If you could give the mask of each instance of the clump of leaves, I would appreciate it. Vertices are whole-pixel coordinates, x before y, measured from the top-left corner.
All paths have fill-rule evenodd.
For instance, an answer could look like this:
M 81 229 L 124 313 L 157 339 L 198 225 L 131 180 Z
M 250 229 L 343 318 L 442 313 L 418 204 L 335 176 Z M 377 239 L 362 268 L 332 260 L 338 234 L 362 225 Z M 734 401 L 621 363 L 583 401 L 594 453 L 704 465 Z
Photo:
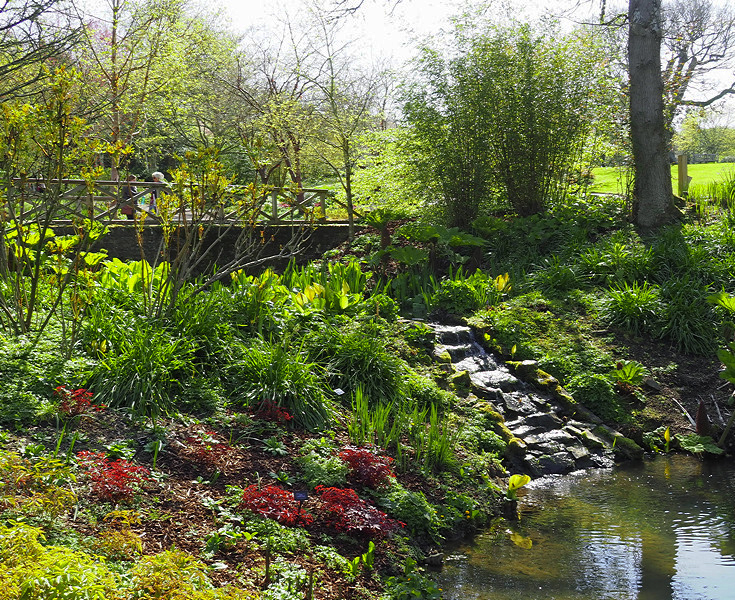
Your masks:
M 124 459 L 111 460 L 102 452 L 81 451 L 77 455 L 79 465 L 84 473 L 90 480 L 93 493 L 106 501 L 123 501 L 131 499 L 137 487 L 149 480 L 150 472 L 147 468 L 135 465 Z
M 662 311 L 662 304 L 660 298 L 660 288 L 647 282 L 640 285 L 637 281 L 630 284 L 623 282 L 613 285 L 608 291 L 604 304 L 603 313 L 609 323 L 626 331 L 636 335 L 646 332 L 653 332 L 658 322 L 658 316 Z
M 647 372 L 644 366 L 640 363 L 636 361 L 619 361 L 611 374 L 612 378 L 619 384 L 625 384 L 629 386 L 639 386 Z
M 299 503 L 294 499 L 293 494 L 273 485 L 265 486 L 259 489 L 255 484 L 244 489 L 240 505 L 241 509 L 249 510 L 266 518 L 273 519 L 281 524 L 289 526 L 306 526 L 313 523 L 313 517 L 301 509 Z
M 676 434 L 676 438 L 681 448 L 694 454 L 701 455 L 708 453 L 719 455 L 724 452 L 722 448 L 718 447 L 710 436 L 701 436 L 692 432 L 691 434 Z
M 64 386 L 57 386 L 54 391 L 54 395 L 60 399 L 59 411 L 62 415 L 70 418 L 92 414 L 101 411 L 106 407 L 103 405 L 96 405 L 92 403 L 92 393 L 86 389 L 82 388 L 71 390 Z
M 318 513 L 320 523 L 339 532 L 371 538 L 385 537 L 388 533 L 404 526 L 401 522 L 389 518 L 385 513 L 370 505 L 359 497 L 353 489 L 327 488 L 318 485 L 315 489 L 321 501 Z
M 374 489 L 385 485 L 389 482 L 390 478 L 395 477 L 391 466 L 394 459 L 384 456 L 378 456 L 370 450 L 366 448 L 359 448 L 352 446 L 347 446 L 339 453 L 339 457 L 349 466 L 349 476 L 352 481 L 357 484 Z

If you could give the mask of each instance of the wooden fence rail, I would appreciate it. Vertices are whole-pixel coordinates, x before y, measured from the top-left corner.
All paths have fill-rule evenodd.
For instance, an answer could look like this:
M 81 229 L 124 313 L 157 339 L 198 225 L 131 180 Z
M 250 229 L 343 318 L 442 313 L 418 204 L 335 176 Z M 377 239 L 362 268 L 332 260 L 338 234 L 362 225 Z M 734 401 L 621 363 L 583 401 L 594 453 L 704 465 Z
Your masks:
M 55 212 L 54 221 L 68 221 L 75 218 L 90 219 L 103 222 L 118 221 L 123 224 L 136 222 L 118 218 L 122 207 L 128 205 L 133 207 L 137 219 L 142 218 L 153 224 L 162 223 L 162 216 L 152 211 L 150 201 L 152 193 L 172 194 L 174 188 L 166 183 L 138 181 L 130 182 L 132 189 L 126 198 L 125 189 L 129 182 L 100 180 L 91 182 L 76 179 L 50 180 L 25 178 L 14 179 L 8 189 L 9 200 L 13 201 L 17 218 L 28 220 L 46 213 L 49 200 L 54 202 Z M 334 192 L 324 189 L 266 188 L 262 193 L 258 191 L 251 207 L 251 218 L 259 223 L 271 225 L 289 225 L 315 222 L 345 222 L 361 216 L 336 198 Z M 211 208 L 209 214 L 198 209 L 196 217 L 200 219 L 231 222 L 237 218 L 237 198 L 247 194 L 252 195 L 252 187 L 232 185 L 228 187 L 223 202 Z M 177 197 L 174 213 L 165 215 L 168 221 L 192 222 L 192 207 Z

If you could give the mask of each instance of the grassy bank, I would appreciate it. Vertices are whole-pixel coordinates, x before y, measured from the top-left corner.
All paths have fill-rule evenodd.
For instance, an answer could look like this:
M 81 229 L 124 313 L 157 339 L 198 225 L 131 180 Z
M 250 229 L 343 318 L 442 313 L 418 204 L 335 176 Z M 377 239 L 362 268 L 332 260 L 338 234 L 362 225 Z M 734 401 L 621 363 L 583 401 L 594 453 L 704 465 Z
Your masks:
M 588 191 L 600 193 L 624 193 L 631 184 L 630 170 L 614 167 L 599 167 L 592 170 L 593 182 Z M 735 163 L 707 163 L 688 165 L 688 174 L 691 179 L 690 186 L 705 187 L 711 184 L 721 182 L 731 176 L 735 171 Z M 671 168 L 672 178 L 672 187 L 675 192 L 678 188 L 678 166 L 673 164 Z

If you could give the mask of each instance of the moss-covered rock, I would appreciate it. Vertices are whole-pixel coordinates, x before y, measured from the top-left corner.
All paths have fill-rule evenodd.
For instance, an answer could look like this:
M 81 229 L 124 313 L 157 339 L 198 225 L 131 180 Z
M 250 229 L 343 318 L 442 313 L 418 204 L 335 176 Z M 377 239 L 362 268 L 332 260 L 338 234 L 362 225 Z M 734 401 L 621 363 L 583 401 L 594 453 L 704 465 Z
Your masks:
M 448 381 L 451 389 L 457 394 L 461 396 L 466 396 L 469 394 L 471 387 L 471 379 L 468 371 L 464 370 L 454 373 L 448 377 Z
M 644 449 L 631 439 L 624 436 L 618 432 L 605 425 L 599 425 L 593 430 L 596 435 L 607 439 L 616 456 L 623 459 L 632 460 L 641 460 L 644 455 Z

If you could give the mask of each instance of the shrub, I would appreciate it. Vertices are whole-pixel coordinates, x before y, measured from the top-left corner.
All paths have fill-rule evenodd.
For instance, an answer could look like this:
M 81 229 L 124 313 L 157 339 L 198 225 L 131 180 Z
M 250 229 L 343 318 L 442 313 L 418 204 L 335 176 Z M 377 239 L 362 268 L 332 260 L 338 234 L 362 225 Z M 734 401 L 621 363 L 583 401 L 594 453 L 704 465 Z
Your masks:
M 326 488 L 319 485 L 315 490 L 320 497 L 321 502 L 318 513 L 318 518 L 320 523 L 337 531 L 372 538 L 382 537 L 390 532 L 400 528 L 403 524 L 390 518 L 383 512 L 371 506 L 361 499 L 353 489 Z
M 41 545 L 43 535 L 40 529 L 21 523 L 12 523 L 0 526 L 0 587 L 3 598 L 21 598 L 29 600 L 108 600 L 120 585 L 119 579 L 101 562 L 87 554 L 62 547 Z
M 412 536 L 438 544 L 442 542 L 444 538 L 442 534 L 444 524 L 436 507 L 429 503 L 422 491 L 414 492 L 406 489 L 397 484 L 392 486 L 384 499 L 384 505 L 393 517 L 405 523 Z
M 50 457 L 43 457 L 33 461 L 23 458 L 14 452 L 0 451 L 0 504 L 12 506 L 17 511 L 24 515 L 45 516 L 52 519 L 61 516 L 76 503 L 76 496 L 67 485 L 75 480 L 69 466 L 60 461 Z
M 438 289 L 433 295 L 431 299 L 431 305 L 433 309 L 460 316 L 467 315 L 477 310 L 482 307 L 482 303 L 481 296 L 478 292 L 473 284 L 465 280 L 446 280 L 441 282 Z
M 93 493 L 106 501 L 122 501 L 130 499 L 135 491 L 136 487 L 148 480 L 150 473 L 147 468 L 134 465 L 125 459 L 109 460 L 103 452 L 82 451 L 77 454 L 78 462 L 85 475 L 90 479 Z
M 301 509 L 298 502 L 293 498 L 293 494 L 270 484 L 259 489 L 257 485 L 251 485 L 244 490 L 240 505 L 240 509 L 245 509 L 288 526 L 306 526 L 313 523 L 313 517 Z
M 140 559 L 129 572 L 131 584 L 124 597 L 134 600 L 174 599 L 195 598 L 194 593 L 198 591 L 212 589 L 212 585 L 207 576 L 207 569 L 206 565 L 187 553 L 179 550 L 172 550 L 153 556 L 146 556 Z
M 391 478 L 395 477 L 391 467 L 393 461 L 392 457 L 378 456 L 368 449 L 346 446 L 339 454 L 340 459 L 349 465 L 349 476 L 352 481 L 360 485 L 374 489 L 386 485 Z
M 605 421 L 620 421 L 626 418 L 619 403 L 617 394 L 608 376 L 597 374 L 581 374 L 572 378 L 567 384 L 567 388 L 574 398 L 592 411 Z

